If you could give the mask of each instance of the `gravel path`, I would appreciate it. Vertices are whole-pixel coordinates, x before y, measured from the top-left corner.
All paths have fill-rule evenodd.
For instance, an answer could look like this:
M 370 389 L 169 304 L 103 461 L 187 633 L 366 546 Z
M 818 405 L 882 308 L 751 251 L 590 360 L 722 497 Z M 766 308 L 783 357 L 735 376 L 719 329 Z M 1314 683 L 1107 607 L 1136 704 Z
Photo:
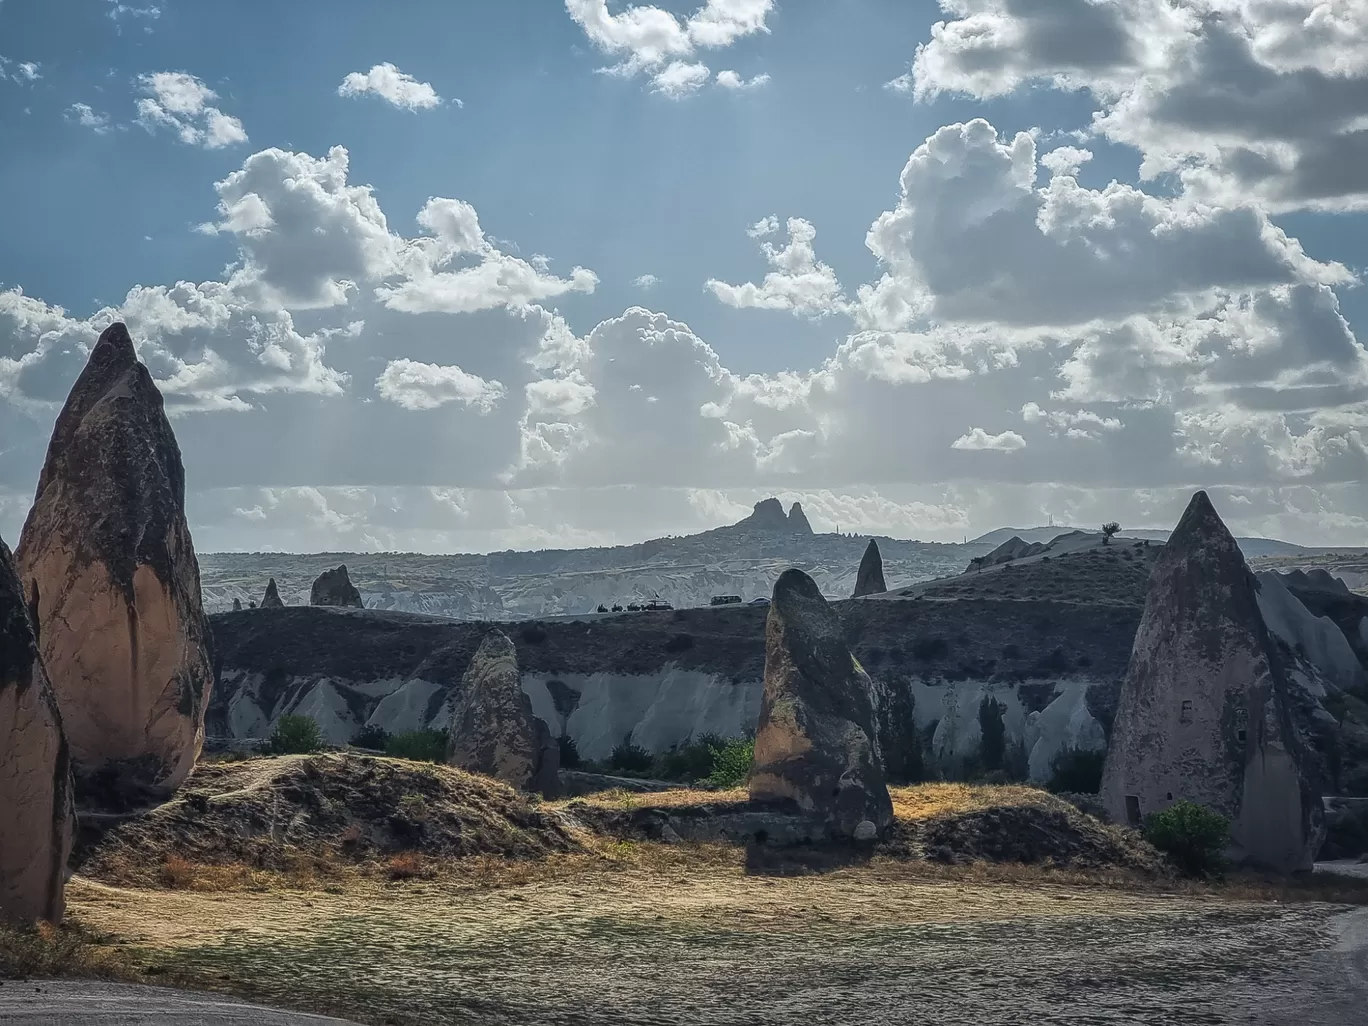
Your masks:
M 296 1013 L 281 1012 L 240 1003 L 231 999 L 159 988 L 88 981 L 38 981 L 20 982 L 9 980 L 0 985 L 0 1023 L 27 1026 L 348 1026 L 343 1020 Z

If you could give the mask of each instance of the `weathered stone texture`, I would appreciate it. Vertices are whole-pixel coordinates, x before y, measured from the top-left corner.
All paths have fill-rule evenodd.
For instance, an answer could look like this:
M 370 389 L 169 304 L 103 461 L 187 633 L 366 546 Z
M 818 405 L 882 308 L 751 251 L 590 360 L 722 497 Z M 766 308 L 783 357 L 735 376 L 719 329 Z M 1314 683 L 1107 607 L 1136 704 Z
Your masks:
M 189 774 L 202 745 L 204 712 L 213 680 L 210 628 L 202 610 L 198 566 L 184 512 L 184 473 L 179 449 L 151 375 L 138 360 L 125 326 L 115 323 L 101 335 L 56 422 L 34 502 L 17 549 L 18 571 L 38 635 L 41 654 L 60 706 L 80 790 L 97 779 L 99 790 L 128 797 L 171 790 Z
M 262 599 L 259 604 L 259 608 L 283 608 L 284 604 L 279 595 L 277 585 L 274 578 L 270 578 L 267 585 Z
M 1283 658 L 1260 613 L 1256 580 L 1204 492 L 1197 492 L 1154 568 L 1149 594 L 1122 688 L 1101 793 L 1110 815 L 1118 822 L 1134 821 L 1184 798 L 1230 816 L 1234 858 L 1281 871 L 1309 869 L 1323 833 L 1322 768 L 1308 736 L 1305 695 L 1295 694 Z
M 461 692 L 453 713 L 448 745 L 448 763 L 466 771 L 492 776 L 520 790 L 538 792 L 550 798 L 556 793 L 560 743 L 552 737 L 546 723 L 533 715 L 531 700 L 522 689 L 515 647 L 509 637 L 495 629 L 484 638 L 462 680 Z
M 0 540 L 0 915 L 18 921 L 44 920 L 59 922 L 64 910 L 64 869 L 72 845 L 73 805 L 70 759 L 57 702 L 44 672 L 9 548 Z
M 776 581 L 766 626 L 765 682 L 749 788 L 753 800 L 790 799 L 820 823 L 827 838 L 845 840 L 869 832 L 859 824 L 871 822 L 877 835 L 883 833 L 893 821 L 878 739 L 876 698 L 873 683 L 846 646 L 843 625 L 809 576 L 791 568 Z
M 316 606 L 329 606 L 363 608 L 363 603 L 359 590 L 352 585 L 345 564 L 334 569 L 324 571 L 315 581 L 311 590 L 310 604 Z
M 876 540 L 871 538 L 859 566 L 853 597 L 884 593 L 888 590 L 885 583 L 882 559 Z

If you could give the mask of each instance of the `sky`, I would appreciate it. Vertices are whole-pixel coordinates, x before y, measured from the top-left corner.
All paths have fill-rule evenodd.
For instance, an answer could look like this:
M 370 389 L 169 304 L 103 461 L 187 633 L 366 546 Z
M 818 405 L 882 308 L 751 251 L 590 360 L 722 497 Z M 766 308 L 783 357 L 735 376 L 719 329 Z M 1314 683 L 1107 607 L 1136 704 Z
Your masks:
M 1194 489 L 1206 487 L 1236 533 L 1325 545 L 1368 544 L 1368 311 L 1368 0 L 657 0 L 405 1 L 0 0 L 0 538 L 17 541 L 59 407 L 103 327 L 123 319 L 165 397 L 186 464 L 188 518 L 200 551 L 481 551 L 626 543 L 731 523 L 768 495 L 802 503 L 815 527 L 941 541 L 1042 522 L 1172 527 Z

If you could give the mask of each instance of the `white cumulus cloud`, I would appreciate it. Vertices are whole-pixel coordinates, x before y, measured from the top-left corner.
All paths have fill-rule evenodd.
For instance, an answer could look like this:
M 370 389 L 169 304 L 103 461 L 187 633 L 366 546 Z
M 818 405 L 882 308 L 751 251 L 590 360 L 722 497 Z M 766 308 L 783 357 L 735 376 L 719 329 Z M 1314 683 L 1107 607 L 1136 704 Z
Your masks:
M 354 97 L 370 94 L 380 97 L 394 106 L 411 111 L 434 108 L 442 104 L 443 100 L 431 85 L 401 71 L 392 63 L 386 62 L 372 66 L 366 73 L 350 72 L 337 89 L 338 95 L 344 97 Z
M 182 72 L 158 72 L 139 76 L 138 83 L 141 89 L 148 94 L 137 101 L 137 121 L 151 133 L 163 128 L 172 130 L 183 143 L 211 150 L 248 142 L 248 137 L 240 120 L 224 113 L 210 102 L 218 100 L 218 94 L 195 76 Z
M 1027 446 L 1025 439 L 1014 431 L 1007 430 L 997 434 L 991 434 L 976 426 L 970 432 L 955 439 L 951 444 L 952 448 L 958 450 L 1011 452 L 1023 449 Z

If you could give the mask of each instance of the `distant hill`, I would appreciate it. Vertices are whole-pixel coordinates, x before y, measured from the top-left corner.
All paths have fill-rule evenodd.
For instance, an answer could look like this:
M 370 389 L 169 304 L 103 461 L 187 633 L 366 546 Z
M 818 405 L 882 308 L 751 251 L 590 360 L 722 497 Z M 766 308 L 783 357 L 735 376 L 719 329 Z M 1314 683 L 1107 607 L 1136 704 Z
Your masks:
M 1048 542 L 1060 535 L 1079 530 L 1094 534 L 1101 533 L 1095 529 L 1079 528 L 1065 525 L 1024 528 L 1000 528 L 971 540 L 968 544 L 994 548 L 1016 536 L 1027 542 Z M 1295 555 L 1314 551 L 1309 547 L 1274 539 L 1241 537 L 1236 539 L 1247 558 L 1266 556 Z M 1122 534 L 1126 537 L 1165 542 L 1171 532 L 1167 530 L 1149 529 L 1123 529 Z

